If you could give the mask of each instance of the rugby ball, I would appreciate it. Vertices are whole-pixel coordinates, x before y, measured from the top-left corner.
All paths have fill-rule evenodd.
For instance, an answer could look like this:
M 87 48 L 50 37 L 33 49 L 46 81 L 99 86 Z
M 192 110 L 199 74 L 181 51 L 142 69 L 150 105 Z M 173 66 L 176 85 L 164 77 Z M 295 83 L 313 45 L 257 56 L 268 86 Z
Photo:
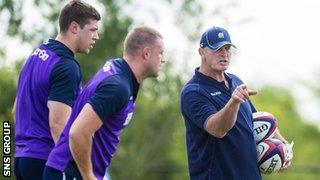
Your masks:
M 277 127 L 278 125 L 275 117 L 271 114 L 267 112 L 257 112 L 252 114 L 253 116 L 253 133 L 256 144 L 257 144 L 266 139 L 274 137 L 275 131 L 276 133 Z
M 284 143 L 277 139 L 267 139 L 257 144 L 258 163 L 260 170 L 261 173 L 266 174 L 271 174 L 271 173 L 279 171 L 281 167 L 282 167 L 285 160 L 285 147 Z

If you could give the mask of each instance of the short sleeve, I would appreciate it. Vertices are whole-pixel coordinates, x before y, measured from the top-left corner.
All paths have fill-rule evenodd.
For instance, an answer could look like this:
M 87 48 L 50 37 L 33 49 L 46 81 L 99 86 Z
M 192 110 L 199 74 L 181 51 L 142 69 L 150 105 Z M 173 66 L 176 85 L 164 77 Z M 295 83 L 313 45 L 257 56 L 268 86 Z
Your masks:
M 91 97 L 88 103 L 92 106 L 94 110 L 98 115 L 102 121 L 102 123 L 106 121 L 108 117 L 110 117 L 121 110 L 129 99 L 130 95 L 130 91 L 129 87 L 122 78 L 117 75 L 111 77 L 109 77 L 101 82 L 96 89 L 94 93 Z
M 256 109 L 250 100 L 249 102 L 251 109 L 252 113 L 258 112 L 257 111 Z
M 207 119 L 218 111 L 216 107 L 212 104 L 206 96 L 196 91 L 188 91 L 190 92 L 183 93 L 181 96 L 181 110 L 184 117 L 189 120 L 196 124 L 198 127 L 204 129 L 205 123 Z
M 48 100 L 56 101 L 61 102 L 68 105 L 72 107 L 73 105 L 79 90 L 81 79 L 81 74 L 79 65 L 73 60 L 69 59 L 61 59 L 56 65 L 54 68 L 51 73 L 50 80 L 50 88 Z

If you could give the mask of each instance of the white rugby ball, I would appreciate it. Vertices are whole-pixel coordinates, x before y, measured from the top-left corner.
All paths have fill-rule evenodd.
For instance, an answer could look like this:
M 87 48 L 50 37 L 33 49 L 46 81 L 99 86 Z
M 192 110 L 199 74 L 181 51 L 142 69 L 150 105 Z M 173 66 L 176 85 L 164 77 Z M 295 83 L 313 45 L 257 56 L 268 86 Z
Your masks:
M 266 139 L 257 145 L 258 161 L 260 172 L 264 174 L 271 174 L 271 173 L 279 171 L 281 167 L 282 167 L 285 160 L 285 147 L 284 143 L 277 139 Z
M 277 127 L 278 125 L 275 117 L 271 114 L 267 112 L 255 112 L 257 113 L 253 113 L 253 133 L 256 144 L 257 144 L 266 139 L 274 137 L 275 131 L 276 133 Z

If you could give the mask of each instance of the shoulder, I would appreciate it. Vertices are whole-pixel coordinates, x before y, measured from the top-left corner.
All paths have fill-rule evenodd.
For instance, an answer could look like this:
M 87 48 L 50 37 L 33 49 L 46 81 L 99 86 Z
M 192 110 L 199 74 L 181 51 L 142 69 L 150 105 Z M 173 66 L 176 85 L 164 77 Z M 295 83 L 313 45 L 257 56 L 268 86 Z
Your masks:
M 70 73 L 78 73 L 80 70 L 80 66 L 74 59 L 68 58 L 61 58 L 57 63 L 54 68 L 55 71 L 60 71 Z
M 232 78 L 230 79 L 237 82 L 241 82 L 239 83 L 243 84 L 243 82 L 237 75 L 230 73 L 226 73 L 229 78 Z
M 130 95 L 130 88 L 127 82 L 127 78 L 126 78 L 120 74 L 115 74 L 105 79 L 99 84 L 98 89 L 100 89 L 103 91 L 108 91 L 108 92 L 112 91 L 117 95 L 126 96 L 126 97 Z
M 61 58 L 54 67 L 51 73 L 50 77 L 52 82 L 58 82 L 58 83 L 62 81 L 71 82 L 73 81 L 78 82 L 81 80 L 82 76 L 79 64 L 74 60 L 71 59 Z
M 193 79 L 192 79 L 184 85 L 181 91 L 181 97 L 186 96 L 190 94 L 203 94 L 204 90 L 201 87 L 201 86 L 200 82 L 196 81 Z
M 60 61 L 58 62 L 56 66 L 62 66 L 68 68 L 73 68 L 77 69 L 81 67 L 80 66 L 76 60 L 72 58 L 65 57 L 61 57 Z

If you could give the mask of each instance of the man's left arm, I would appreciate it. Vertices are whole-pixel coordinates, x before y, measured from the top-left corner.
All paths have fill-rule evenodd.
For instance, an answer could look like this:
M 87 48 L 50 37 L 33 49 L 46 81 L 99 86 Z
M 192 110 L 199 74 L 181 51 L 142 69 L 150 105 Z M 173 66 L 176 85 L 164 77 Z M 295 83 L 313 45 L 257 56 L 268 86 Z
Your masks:
M 61 59 L 55 66 L 51 73 L 50 78 L 50 87 L 47 105 L 49 110 L 49 125 L 51 134 L 53 139 L 55 143 L 58 141 L 59 137 L 65 126 L 68 119 L 69 119 L 72 109 L 72 107 L 78 93 L 81 78 L 80 74 L 78 70 L 78 66 L 73 60 L 69 59 Z
M 279 129 L 278 127 L 275 133 L 275 137 L 274 135 L 275 138 L 280 140 L 284 143 L 286 148 L 285 153 L 285 161 L 281 169 L 280 168 L 280 172 L 282 172 L 288 169 L 291 165 L 293 157 L 293 152 L 292 148 L 293 146 L 293 142 L 289 143 L 281 134 L 279 130 Z
M 103 124 L 99 117 L 93 109 L 91 105 L 87 103 L 82 110 L 77 118 L 74 122 L 70 130 L 69 135 L 69 144 L 72 155 L 78 167 L 80 172 L 83 179 L 91 180 L 96 179 L 94 175 L 91 158 L 92 144 L 92 139 L 94 134 Z

